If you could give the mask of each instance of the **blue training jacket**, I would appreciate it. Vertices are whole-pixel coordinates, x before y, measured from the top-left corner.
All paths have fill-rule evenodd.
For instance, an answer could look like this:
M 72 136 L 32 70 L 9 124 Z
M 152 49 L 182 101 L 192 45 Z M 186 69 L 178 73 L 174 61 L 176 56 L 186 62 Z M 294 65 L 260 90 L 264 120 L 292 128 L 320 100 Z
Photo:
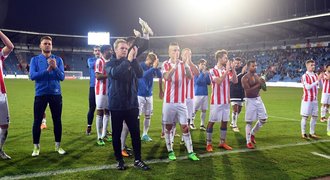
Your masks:
M 143 77 L 138 79 L 138 96 L 147 97 L 148 97 L 152 96 L 153 88 L 153 79 L 155 76 L 161 79 L 162 75 L 160 71 L 158 68 L 153 68 L 152 66 L 148 67 L 145 63 L 145 62 L 140 63 L 140 64 L 143 70 Z
M 201 70 L 200 73 L 198 76 L 194 76 L 194 80 L 195 84 L 194 85 L 195 96 L 207 96 L 208 94 L 208 85 L 212 84 L 211 83 L 210 79 L 209 74 L 208 72 L 204 73 Z
M 52 54 L 50 57 L 56 59 L 57 68 L 51 71 L 52 72 L 47 72 L 48 64 L 46 57 L 42 54 L 39 55 L 31 58 L 30 65 L 30 76 L 31 80 L 35 81 L 35 96 L 50 95 L 60 95 L 61 93 L 60 81 L 63 81 L 65 77 L 64 71 L 64 67 L 63 62 L 61 58 Z
M 90 87 L 95 87 L 95 65 L 97 58 L 95 57 L 90 57 L 92 58 L 88 58 L 87 63 L 89 68 L 90 78 Z

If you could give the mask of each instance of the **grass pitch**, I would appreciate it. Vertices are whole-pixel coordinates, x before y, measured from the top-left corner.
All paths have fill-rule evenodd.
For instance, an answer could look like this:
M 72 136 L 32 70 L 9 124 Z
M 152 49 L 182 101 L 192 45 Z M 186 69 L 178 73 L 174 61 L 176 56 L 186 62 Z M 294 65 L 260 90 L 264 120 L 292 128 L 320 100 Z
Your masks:
M 152 170 L 147 172 L 140 171 L 132 167 L 122 173 L 112 168 L 116 162 L 113 153 L 112 144 L 108 143 L 103 147 L 97 147 L 96 142 L 95 117 L 91 136 L 86 136 L 85 131 L 87 120 L 89 82 L 85 80 L 67 80 L 62 83 L 63 105 L 62 123 L 63 125 L 62 146 L 69 154 L 61 156 L 54 151 L 54 142 L 53 127 L 49 107 L 46 111 L 48 129 L 42 131 L 40 144 L 41 148 L 40 156 L 35 158 L 31 157 L 33 147 L 32 138 L 34 82 L 27 80 L 14 80 L 6 79 L 11 120 L 8 139 L 4 147 L 5 152 L 13 158 L 9 161 L 0 160 L 0 178 L 79 179 L 126 179 L 130 178 L 141 179 L 307 179 L 330 175 L 329 159 L 311 154 L 311 151 L 330 156 L 330 137 L 326 136 L 326 123 L 317 122 L 316 132 L 323 139 L 306 141 L 300 138 L 300 102 L 302 94 L 302 89 L 296 88 L 268 88 L 268 92 L 262 92 L 261 96 L 265 104 L 269 117 L 268 121 L 256 135 L 257 145 L 256 150 L 250 151 L 245 148 L 245 137 L 244 108 L 239 117 L 238 124 L 241 131 L 236 134 L 228 128 L 227 142 L 234 148 L 232 152 L 226 152 L 221 149 L 216 148 L 219 140 L 219 124 L 215 124 L 213 137 L 214 153 L 205 152 L 206 133 L 197 129 L 192 131 L 194 150 L 202 159 L 198 162 L 192 162 L 187 159 L 187 153 L 184 146 L 179 144 L 180 138 L 176 138 L 174 148 L 177 156 L 183 158 L 174 162 L 167 162 L 167 153 L 164 139 L 160 139 L 161 125 L 161 115 L 162 101 L 158 97 L 158 83 L 155 84 L 154 97 L 154 112 L 149 133 L 153 141 L 149 143 L 142 143 L 142 159 L 152 162 L 151 166 Z M 131 164 L 135 158 L 125 158 L 126 163 Z M 199 114 L 198 112 L 195 124 L 199 129 Z M 130 147 L 130 137 L 127 142 Z

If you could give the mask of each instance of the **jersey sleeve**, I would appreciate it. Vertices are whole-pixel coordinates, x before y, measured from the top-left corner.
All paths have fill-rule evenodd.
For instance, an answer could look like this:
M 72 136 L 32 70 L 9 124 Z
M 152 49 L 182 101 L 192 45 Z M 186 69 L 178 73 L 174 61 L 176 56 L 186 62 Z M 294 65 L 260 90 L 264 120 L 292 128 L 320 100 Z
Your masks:
M 103 67 L 102 63 L 100 59 L 97 59 L 96 63 L 95 64 L 95 73 L 103 73 Z

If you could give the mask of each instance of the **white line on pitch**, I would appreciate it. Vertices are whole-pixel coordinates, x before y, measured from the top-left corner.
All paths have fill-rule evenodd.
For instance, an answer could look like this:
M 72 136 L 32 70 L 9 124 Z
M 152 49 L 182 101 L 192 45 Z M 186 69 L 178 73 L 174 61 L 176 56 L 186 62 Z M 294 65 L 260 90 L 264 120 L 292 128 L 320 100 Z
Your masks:
M 328 159 L 330 159 L 330 156 L 328 155 L 322 154 L 315 152 L 311 152 L 312 154 L 318 156 Z
M 301 120 L 290 118 L 283 117 L 277 116 L 269 116 L 267 117 L 282 119 L 290 121 L 293 121 L 300 122 Z M 318 122 L 315 124 L 320 125 L 325 125 L 326 127 L 327 123 L 320 123 Z
M 5 179 L 19 179 L 32 178 L 50 176 L 58 175 L 63 174 L 74 173 L 88 171 L 104 170 L 111 169 L 116 169 L 116 164 L 112 164 L 110 165 L 96 166 L 92 166 L 81 168 L 72 169 L 58 170 L 43 172 L 26 174 L 22 175 L 7 176 L 0 178 L 0 180 Z M 288 144 L 271 146 L 258 148 L 256 149 L 241 149 L 230 151 L 218 152 L 212 153 L 208 153 L 199 155 L 199 157 L 206 157 L 219 156 L 227 154 L 231 154 L 242 153 L 248 152 L 261 151 L 291 147 L 301 146 L 319 143 L 323 143 L 330 142 L 330 140 L 319 140 L 315 141 L 307 142 Z M 153 159 L 155 160 L 150 160 L 146 161 L 147 164 L 166 163 L 170 162 L 170 160 L 166 159 Z M 184 160 L 188 158 L 185 156 L 181 156 L 176 158 L 178 159 L 176 160 Z M 133 163 L 127 165 L 130 167 L 133 167 Z

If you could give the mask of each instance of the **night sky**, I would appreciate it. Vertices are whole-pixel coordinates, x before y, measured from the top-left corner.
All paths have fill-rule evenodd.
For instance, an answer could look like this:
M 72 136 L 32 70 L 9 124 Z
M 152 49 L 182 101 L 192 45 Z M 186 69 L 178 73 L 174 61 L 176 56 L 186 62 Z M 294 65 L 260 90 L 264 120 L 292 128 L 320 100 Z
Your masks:
M 211 4 L 212 0 L 115 0 L 10 0 L 0 0 L 0 28 L 28 31 L 48 33 L 54 33 L 76 35 L 87 35 L 87 31 L 106 31 L 111 33 L 111 36 L 128 36 L 133 35 L 133 28 L 140 29 L 138 22 L 138 16 L 147 21 L 154 31 L 156 36 L 165 35 L 173 35 L 203 32 L 209 30 L 227 27 L 239 26 L 245 23 L 258 23 L 271 20 L 291 18 L 293 14 L 299 16 L 305 14 L 327 11 L 330 7 L 330 2 L 327 0 L 265 0 L 218 0 L 215 2 L 227 2 L 231 3 L 227 7 L 215 6 Z M 215 10 L 211 12 L 208 8 L 198 7 L 193 8 L 189 5 L 194 1 L 202 2 L 210 5 Z
M 185 17 L 180 13 L 180 8 L 175 5 L 178 1 L 172 0 L 165 1 L 163 0 L 122 0 L 118 1 L 110 0 L 55 0 L 50 1 L 46 0 L 0 0 L 1 4 L 0 11 L 2 19 L 0 19 L 0 28 L 40 32 L 83 35 L 87 35 L 87 31 L 110 31 L 111 36 L 124 36 L 133 35 L 132 30 L 135 28 L 140 29 L 138 22 L 138 16 L 147 21 L 157 35 L 168 35 L 178 33 L 184 33 L 184 25 L 180 25 L 180 21 Z M 181 18 L 179 18 L 179 13 Z

